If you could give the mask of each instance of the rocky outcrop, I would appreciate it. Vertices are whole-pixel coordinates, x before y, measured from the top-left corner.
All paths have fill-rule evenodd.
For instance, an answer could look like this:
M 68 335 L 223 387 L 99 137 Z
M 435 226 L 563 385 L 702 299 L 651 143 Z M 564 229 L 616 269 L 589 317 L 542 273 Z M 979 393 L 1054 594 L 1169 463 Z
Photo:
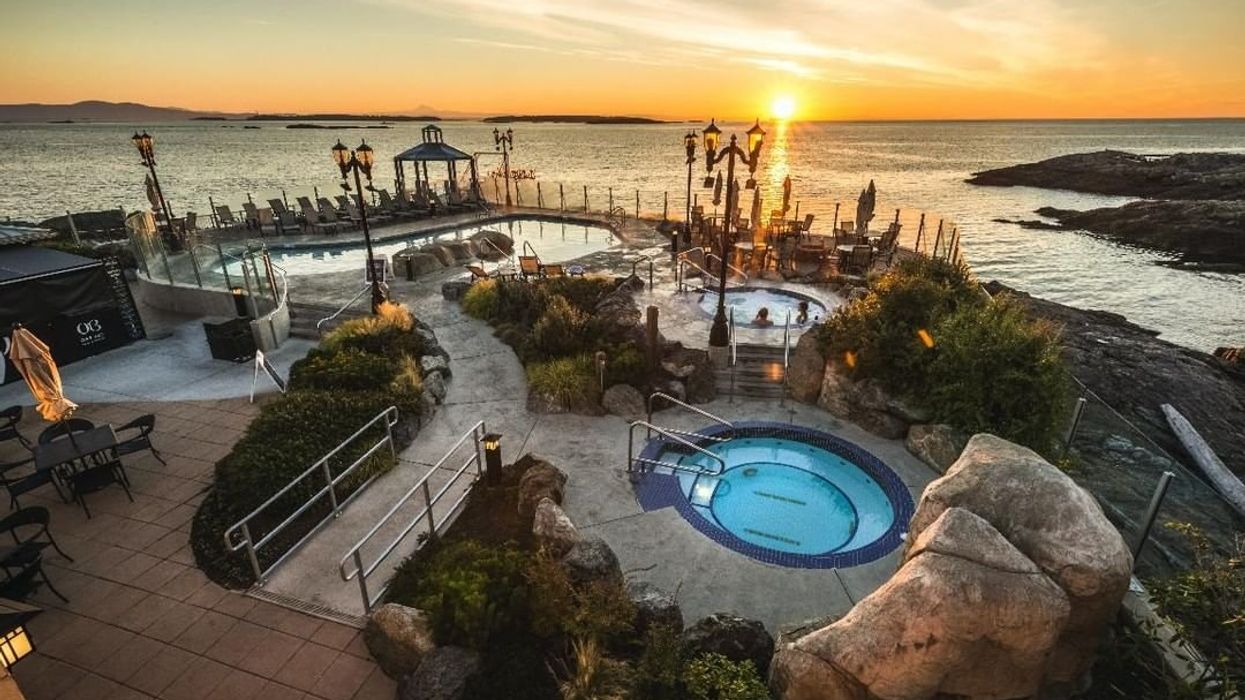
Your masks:
M 469 681 L 478 671 L 480 667 L 479 654 L 472 650 L 459 647 L 448 646 L 439 648 L 427 654 L 416 670 L 403 679 L 398 688 L 397 700 L 460 700 L 464 695 Z
M 642 635 L 651 628 L 662 626 L 671 628 L 676 634 L 682 632 L 684 623 L 681 609 L 673 596 L 646 581 L 634 580 L 627 582 L 626 588 L 628 596 L 636 610 L 635 629 L 637 635 Z
M 607 413 L 620 416 L 630 420 L 640 419 L 646 416 L 646 408 L 643 395 L 635 388 L 626 384 L 618 384 L 607 388 L 602 398 L 602 405 Z
M 685 655 L 689 657 L 707 653 L 715 653 L 737 662 L 748 660 L 752 661 L 763 678 L 767 674 L 774 651 L 774 640 L 762 623 L 726 613 L 717 613 L 702 619 L 684 631 L 681 641 Z
M 1226 270 L 1245 266 L 1245 201 L 1146 201 L 1130 202 L 1120 207 L 1110 207 L 1079 211 L 1043 207 L 1036 210 L 1037 214 L 1057 220 L 1063 229 L 1082 230 L 1121 242 L 1179 255 L 1179 264 L 1197 264 L 1201 269 L 1216 265 Z
M 436 648 L 430 624 L 424 611 L 388 602 L 370 614 L 363 632 L 363 639 L 370 653 L 384 672 L 392 678 L 399 679 L 415 670 L 420 664 L 424 656 Z
M 996 186 L 1022 186 L 1154 199 L 1213 200 L 1245 200 L 1245 155 L 1214 153 L 1182 153 L 1163 158 L 1148 157 L 1120 151 L 1105 150 L 1097 152 L 1065 155 L 1033 163 L 1018 165 L 976 173 L 966 181 L 973 184 Z
M 448 379 L 452 376 L 448 361 L 443 357 L 439 355 L 425 355 L 420 358 L 420 365 L 424 377 L 434 373 L 442 375 L 442 379 Z
M 540 498 L 533 517 L 532 532 L 539 546 L 555 557 L 561 557 L 568 553 L 580 539 L 579 533 L 573 523 L 559 505 L 549 498 Z
M 853 381 L 836 362 L 827 362 L 816 404 L 835 416 L 855 423 L 866 430 L 883 438 L 896 440 L 905 438 L 913 419 L 925 417 L 916 408 L 887 394 L 875 380 Z
M 565 486 L 568 478 L 566 473 L 542 458 L 528 453 L 515 463 L 515 469 L 522 472 L 518 487 L 518 512 L 525 517 L 533 517 L 539 502 L 546 498 L 559 505 L 563 502 Z
M 810 329 L 801 335 L 792 353 L 790 366 L 788 370 L 788 387 L 793 399 L 806 403 L 814 403 L 820 395 L 826 369 L 826 361 L 819 351 L 816 330 Z
M 442 295 L 445 300 L 455 301 L 460 300 L 465 293 L 471 286 L 470 281 L 458 280 L 453 280 L 442 283 L 441 287 Z
M 944 473 L 958 459 L 968 441 L 968 437 L 948 424 L 914 424 L 909 429 L 904 444 L 910 452 L 939 473 Z
M 442 374 L 437 372 L 433 372 L 426 375 L 423 379 L 423 383 L 424 391 L 431 396 L 437 405 L 442 404 L 444 399 L 447 394 L 447 388 Z
M 618 558 L 609 546 L 601 538 L 594 536 L 580 538 L 561 561 L 573 586 L 581 587 L 597 581 L 623 584 L 623 576 Z
M 713 364 L 707 351 L 701 349 L 687 348 L 676 342 L 665 344 L 660 365 L 664 373 L 670 377 L 670 381 L 679 383 L 682 387 L 674 390 L 676 396 L 691 403 L 709 403 L 717 397 L 716 380 Z
M 503 233 L 493 230 L 484 230 L 472 235 L 471 239 L 476 243 L 477 255 L 480 259 L 490 261 L 498 261 L 512 254 L 514 250 L 514 244 L 513 239 Z

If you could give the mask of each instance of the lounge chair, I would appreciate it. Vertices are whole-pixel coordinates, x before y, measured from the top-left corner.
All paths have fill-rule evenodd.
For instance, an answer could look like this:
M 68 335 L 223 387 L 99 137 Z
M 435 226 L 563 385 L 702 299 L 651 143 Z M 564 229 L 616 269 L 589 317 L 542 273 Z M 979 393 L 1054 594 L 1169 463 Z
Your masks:
M 541 267 L 543 276 L 549 278 L 561 277 L 565 275 L 565 270 L 563 265 L 559 264 L 546 264 Z
M 327 199 L 321 198 L 318 209 L 320 220 L 325 223 L 333 226 L 335 231 L 340 231 L 342 227 L 349 226 L 353 223 L 350 219 L 342 215 Z
M 274 214 L 278 220 L 284 220 L 288 214 L 296 223 L 298 215 L 288 207 L 283 199 L 274 198 L 267 201 Z
M 257 230 L 263 235 L 266 225 L 273 233 L 277 233 L 277 227 L 272 217 L 271 211 L 267 209 L 261 210 L 252 203 L 247 202 L 242 205 L 245 213 L 247 224 L 247 228 Z
M 192 233 L 197 231 L 197 213 L 192 211 L 188 211 L 183 218 L 183 231 L 187 233 Z
M 537 277 L 541 276 L 541 265 L 539 259 L 535 256 L 519 256 L 518 260 L 519 264 L 519 275 L 524 279 L 531 277 Z
M 297 199 L 304 222 L 304 227 L 310 229 L 314 229 L 318 231 L 330 231 L 334 233 L 339 232 L 339 227 L 336 221 L 336 217 L 330 220 L 324 219 L 321 212 L 314 206 L 309 198 L 304 196 Z
M 233 213 L 227 205 L 217 205 L 215 208 L 218 222 L 221 227 L 236 227 L 240 225 Z
M 416 213 L 412 210 L 403 206 L 396 200 L 384 189 L 378 189 L 377 192 L 379 200 L 379 208 L 394 216 L 411 215 Z
M 492 276 L 487 273 L 481 265 L 469 264 L 464 266 L 467 271 L 471 274 L 471 282 L 492 279 Z

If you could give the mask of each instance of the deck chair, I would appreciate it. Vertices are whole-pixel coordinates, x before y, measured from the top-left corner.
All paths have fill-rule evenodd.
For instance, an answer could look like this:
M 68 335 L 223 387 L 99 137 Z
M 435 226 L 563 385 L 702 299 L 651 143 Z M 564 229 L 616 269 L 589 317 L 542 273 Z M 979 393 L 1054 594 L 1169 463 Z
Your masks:
M 242 205 L 244 210 L 247 224 L 247 228 L 257 230 L 263 235 L 266 225 L 273 233 L 277 233 L 277 228 L 271 216 L 271 211 L 267 209 L 261 210 L 252 203 L 247 202 Z M 267 217 L 263 216 L 265 212 L 269 215 Z M 265 217 L 268 221 L 265 225 Z
M 320 217 L 322 221 L 335 227 L 338 231 L 344 226 L 349 226 L 354 223 L 335 208 L 330 201 L 325 198 L 318 199 L 318 209 Z
M 324 219 L 321 212 L 314 206 L 308 197 L 303 196 L 297 198 L 305 228 L 320 231 L 330 231 L 336 233 L 339 229 L 335 217 L 331 220 Z
M 559 264 L 546 264 L 541 267 L 543 276 L 548 278 L 563 277 L 566 273 L 563 265 Z
M 239 224 L 233 213 L 227 205 L 216 205 L 215 209 L 220 226 L 225 227 L 237 227 Z
M 477 281 L 492 279 L 492 277 L 486 272 L 482 266 L 473 264 L 469 264 L 464 266 L 467 271 L 471 274 L 471 282 L 473 283 Z
M 808 235 L 811 233 L 811 228 L 815 218 L 815 214 L 808 214 L 800 225 L 799 234 Z
M 284 216 L 288 214 L 296 219 L 296 214 L 287 207 L 284 200 L 278 198 L 268 199 L 267 201 L 271 209 L 279 220 Z
M 392 215 L 397 216 L 415 214 L 412 210 L 403 206 L 389 194 L 387 190 L 378 188 L 377 192 L 379 200 L 379 208 Z
M 192 211 L 187 211 L 183 219 L 183 230 L 187 233 L 197 232 L 197 213 Z
M 537 277 L 541 276 L 541 265 L 539 259 L 535 256 L 519 256 L 518 260 L 519 264 L 519 275 L 524 279 L 531 277 Z

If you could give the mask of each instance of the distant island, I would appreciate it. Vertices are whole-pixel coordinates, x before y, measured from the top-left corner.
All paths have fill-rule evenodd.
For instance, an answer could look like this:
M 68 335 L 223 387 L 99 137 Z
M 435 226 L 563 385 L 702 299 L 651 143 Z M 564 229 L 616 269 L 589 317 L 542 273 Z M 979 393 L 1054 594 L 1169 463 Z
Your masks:
M 381 121 L 404 122 L 415 122 L 419 121 L 432 122 L 440 121 L 440 117 L 434 116 L 373 115 L 338 113 L 318 113 L 316 114 L 257 114 L 246 117 L 246 121 L 282 121 L 305 120 L 342 121 Z
M 670 123 L 665 121 L 641 117 L 620 116 L 578 115 L 505 115 L 484 118 L 480 121 L 487 123 L 561 123 L 602 125 L 607 124 L 661 124 Z
M 305 123 L 293 123 L 285 126 L 286 129 L 387 129 L 392 128 L 387 125 L 367 125 L 363 124 L 341 125 L 328 125 Z
M 58 123 L 85 122 L 132 122 L 183 121 L 202 118 L 215 118 L 242 117 L 220 112 L 198 111 L 173 107 L 157 107 L 131 102 L 118 103 L 95 100 L 89 100 L 68 104 L 47 104 L 35 103 L 13 104 L 0 104 L 0 122 L 35 122 Z

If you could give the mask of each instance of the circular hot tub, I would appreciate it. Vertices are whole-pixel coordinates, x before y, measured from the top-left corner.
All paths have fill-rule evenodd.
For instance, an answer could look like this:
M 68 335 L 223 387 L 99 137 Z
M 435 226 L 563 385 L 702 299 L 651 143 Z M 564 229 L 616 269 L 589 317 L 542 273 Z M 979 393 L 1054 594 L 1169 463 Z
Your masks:
M 827 315 L 827 308 L 822 302 L 810 296 L 787 290 L 767 287 L 732 287 L 727 289 L 725 303 L 728 310 L 733 309 L 736 326 L 754 328 L 783 329 L 788 312 L 793 325 L 806 325 L 824 320 Z M 710 316 L 716 313 L 718 301 L 716 289 L 706 289 L 698 302 L 701 309 Z M 767 309 L 771 326 L 758 325 L 753 322 L 762 308 Z M 807 303 L 808 317 L 806 324 L 798 324 L 800 303 Z

